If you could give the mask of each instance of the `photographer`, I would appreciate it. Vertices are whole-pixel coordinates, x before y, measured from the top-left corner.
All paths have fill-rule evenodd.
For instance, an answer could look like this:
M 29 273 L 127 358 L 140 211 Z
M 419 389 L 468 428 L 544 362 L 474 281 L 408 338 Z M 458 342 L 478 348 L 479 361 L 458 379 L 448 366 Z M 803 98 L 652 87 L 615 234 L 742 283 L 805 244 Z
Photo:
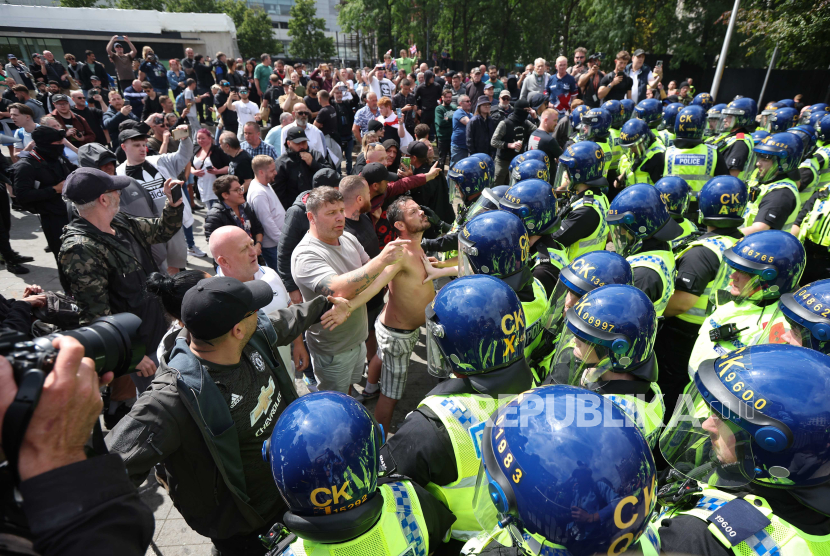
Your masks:
M 618 53 L 615 59 L 615 70 L 606 74 L 601 80 L 599 89 L 597 95 L 601 101 L 630 99 L 633 82 L 632 78 L 625 74 L 625 70 L 626 66 L 630 60 L 630 56 L 628 52 L 624 50 Z
M 231 86 L 230 82 L 223 79 L 220 83 L 221 90 L 214 96 L 214 103 L 221 118 L 224 131 L 229 131 L 236 135 L 239 129 L 239 124 L 236 111 L 232 104 L 240 99 L 236 87 Z
M 598 93 L 600 86 L 601 80 L 605 77 L 605 73 L 600 70 L 600 63 L 603 57 L 603 53 L 594 53 L 589 56 L 587 62 L 588 70 L 579 76 L 578 82 L 578 86 L 581 92 L 581 97 L 588 108 L 596 108 L 600 107 L 601 103 Z
M 270 284 L 256 279 L 243 283 L 231 277 L 215 277 L 201 281 L 184 295 L 180 317 L 186 328 L 160 363 L 159 371 L 149 391 L 139 398 L 131 411 L 107 437 L 108 448 L 122 455 L 133 483 L 140 484 L 158 463 L 157 473 L 188 525 L 203 535 L 210 537 L 217 553 L 226 556 L 265 553 L 258 537 L 282 517 L 285 507 L 267 464 L 262 463 L 261 442 L 269 437 L 284 408 L 298 397 L 293 380 L 276 348 L 289 343 L 315 322 L 332 329 L 346 320 L 350 313 L 349 302 L 340 298 L 317 296 L 309 301 L 278 310 L 278 316 L 267 317 L 261 310 L 275 299 Z
M 17 461 L 21 482 L 18 487 L 30 532 L 4 534 L 5 547 L 18 546 L 21 553 L 46 556 L 71 554 L 140 556 L 144 554 L 151 540 L 154 527 L 152 512 L 140 499 L 138 493 L 126 475 L 124 465 L 116 454 L 86 459 L 84 447 L 103 406 L 99 388 L 112 381 L 113 373 L 97 376 L 93 360 L 83 357 L 84 349 L 75 338 L 61 337 L 51 343 L 59 351 L 53 370 L 46 379 L 39 402 L 25 433 Z M 0 430 L 7 410 L 18 393 L 10 364 L 5 358 L 0 358 Z M 3 474 L 3 498 L 12 500 L 11 483 Z M 10 518 L 22 508 L 15 502 L 15 507 L 3 507 L 5 517 Z

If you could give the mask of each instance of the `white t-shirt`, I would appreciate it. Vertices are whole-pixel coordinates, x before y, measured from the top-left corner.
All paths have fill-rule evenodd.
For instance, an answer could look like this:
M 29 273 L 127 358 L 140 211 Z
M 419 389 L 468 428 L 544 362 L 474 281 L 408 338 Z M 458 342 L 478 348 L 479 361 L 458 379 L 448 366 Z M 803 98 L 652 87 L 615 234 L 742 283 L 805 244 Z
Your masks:
M 22 149 L 26 147 L 32 140 L 31 133 L 26 131 L 23 128 L 19 128 L 14 131 L 13 137 L 18 140 L 14 145 L 15 148 Z
M 202 176 L 197 178 L 197 184 L 202 202 L 206 202 L 212 200 L 219 199 L 213 191 L 213 185 L 218 176 L 207 172 Z M 193 163 L 193 167 L 198 170 L 204 167 L 206 170 L 213 167 L 210 157 L 209 155 L 203 160 L 194 155 Z
M 385 96 L 391 99 L 395 92 L 395 87 L 393 82 L 386 78 L 379 80 L 375 77 L 366 80 L 371 90 L 377 95 L 378 99 Z
M 245 102 L 241 100 L 233 102 L 233 105 L 236 109 L 239 126 L 238 136 L 243 137 L 243 128 L 246 123 L 250 121 L 255 121 L 254 116 L 259 113 L 259 106 L 255 103 L 251 101 Z

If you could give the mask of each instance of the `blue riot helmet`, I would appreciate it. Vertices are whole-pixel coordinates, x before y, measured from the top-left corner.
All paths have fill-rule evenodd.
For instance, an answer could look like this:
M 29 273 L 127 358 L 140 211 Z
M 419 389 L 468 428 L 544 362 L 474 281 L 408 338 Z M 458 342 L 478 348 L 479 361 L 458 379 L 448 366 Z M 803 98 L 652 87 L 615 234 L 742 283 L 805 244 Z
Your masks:
M 463 276 L 444 286 L 426 309 L 427 347 L 427 363 L 429 372 L 435 376 L 446 377 L 453 373 L 472 378 L 504 369 L 529 385 L 532 384 L 532 376 L 524 358 L 526 324 L 522 306 L 515 292 L 503 281 L 488 275 Z
M 755 118 L 757 114 L 757 103 L 751 98 L 743 97 L 734 100 L 722 109 L 720 123 L 716 133 L 729 133 L 741 128 L 746 128 L 755 123 Z
M 741 226 L 744 222 L 743 214 L 748 201 L 747 185 L 736 177 L 726 175 L 713 177 L 704 185 L 698 194 L 699 222 L 704 225 L 719 228 L 729 228 Z
M 478 522 L 486 533 L 494 535 L 506 528 L 515 546 L 530 546 L 532 554 L 583 556 L 598 554 L 622 554 L 643 534 L 656 506 L 657 477 L 652 453 L 639 428 L 619 406 L 609 399 L 592 392 L 570 386 L 552 385 L 529 390 L 501 408 L 487 423 L 481 438 L 482 461 L 476 483 L 473 505 Z
M 823 103 L 816 103 L 806 108 L 801 115 L 801 123 L 806 123 L 816 114 L 822 114 L 826 115 L 830 114 L 830 105 Z
M 382 429 L 362 404 L 348 395 L 333 391 L 320 391 L 301 397 L 290 404 L 279 417 L 270 438 L 263 443 L 262 455 L 270 467 L 279 492 L 288 506 L 292 532 L 307 540 L 332 543 L 335 531 L 322 532 L 324 522 L 315 522 L 316 518 L 329 516 L 362 505 L 376 506 L 378 515 L 383 507 L 383 497 L 376 497 L 380 447 L 384 441 Z
M 644 240 L 652 237 L 667 242 L 681 235 L 683 230 L 672 218 L 655 187 L 647 184 L 635 184 L 622 190 L 612 202 L 607 215 L 607 222 L 611 229 L 611 234 L 616 252 L 625 257 L 636 254 L 641 248 Z
M 635 105 L 634 101 L 630 99 L 626 98 L 619 101 L 623 108 L 624 112 L 624 118 L 627 122 L 632 116 L 634 111 Z
M 465 223 L 458 235 L 459 251 L 459 276 L 467 276 L 477 274 L 487 274 L 503 280 L 517 292 L 533 279 L 530 264 L 530 246 L 527 232 L 520 218 L 513 214 L 500 210 L 480 213 Z
M 771 135 L 769 132 L 763 129 L 758 129 L 751 134 L 754 146 L 756 146 L 763 141 L 763 139 Z
M 677 114 L 685 106 L 681 103 L 677 102 L 675 103 L 671 103 L 664 108 L 663 110 L 660 127 L 658 128 L 663 129 L 674 130 L 674 126 Z
M 564 324 L 551 365 L 551 380 L 596 390 L 610 379 L 601 377 L 607 372 L 628 373 L 648 382 L 657 381 L 657 371 L 653 349 L 657 331 L 657 315 L 653 304 L 645 293 L 632 285 L 614 284 L 600 287 L 585 294 L 564 316 Z
M 798 111 L 792 108 L 785 108 L 780 108 L 770 115 L 768 120 L 769 122 L 768 130 L 773 134 L 783 132 L 797 124 L 798 118 Z
M 721 265 L 711 288 L 710 302 L 715 308 L 733 301 L 737 305 L 748 303 L 755 304 L 779 297 L 796 289 L 806 265 L 806 256 L 804 247 L 793 234 L 779 230 L 768 230 L 754 233 L 737 242 L 734 246 L 724 251 Z
M 552 187 L 548 182 L 537 179 L 530 179 L 515 184 L 506 192 L 500 201 L 500 209 L 518 216 L 522 220 L 530 235 L 546 235 L 551 233 L 558 224 L 557 217 L 557 201 Z
M 806 119 L 806 123 L 804 122 L 805 118 L 800 119 L 800 125 L 806 125 L 814 129 L 815 129 L 816 125 L 821 119 L 827 115 L 827 112 L 814 112 Z
M 607 138 L 610 134 L 609 130 L 611 126 L 612 118 L 611 114 L 602 108 L 595 108 L 589 110 L 582 115 L 578 131 L 577 141 L 594 141 Z
M 662 103 L 657 99 L 644 99 L 636 105 L 634 112 L 634 117 L 644 121 L 647 123 L 649 128 L 656 128 L 661 120 L 663 109 Z
M 620 131 L 619 143 L 621 147 L 631 163 L 631 168 L 635 168 L 653 142 L 654 136 L 645 120 L 635 118 L 630 120 L 625 123 Z
M 465 204 L 477 195 L 490 184 L 491 179 L 485 162 L 475 157 L 467 157 L 452 165 L 448 173 L 448 177 L 451 187 L 455 188 L 454 194 L 460 198 Z
M 760 345 L 742 348 L 702 363 L 685 393 L 687 400 L 679 404 L 660 438 L 661 452 L 669 464 L 682 475 L 711 487 L 740 487 L 751 482 L 780 489 L 814 489 L 830 480 L 830 452 L 826 449 L 830 441 L 830 433 L 826 423 L 830 413 L 827 400 L 830 395 L 830 357 L 814 350 L 787 345 Z M 810 507 L 809 499 L 802 498 L 797 490 L 791 492 L 794 497 Z
M 514 157 L 508 167 L 509 175 L 512 175 L 517 166 L 529 160 L 537 160 L 543 162 L 546 166 L 549 174 L 550 172 L 550 159 L 544 151 L 536 149 L 529 150 Z
M 754 151 L 757 160 L 756 164 L 758 168 L 757 179 L 759 183 L 764 184 L 774 181 L 779 174 L 786 174 L 796 169 L 801 162 L 803 150 L 802 140 L 794 134 L 784 132 L 771 135 L 763 139 L 761 143 L 755 146 Z
M 769 120 L 770 116 L 776 112 L 780 108 L 785 107 L 777 102 L 769 102 L 761 113 L 761 118 L 759 124 L 759 128 L 769 131 Z
M 705 133 L 705 136 L 713 136 L 720 125 L 720 121 L 722 117 L 722 110 L 728 105 L 720 103 L 713 106 L 707 110 L 707 125 Z
M 691 189 L 685 180 L 679 177 L 673 176 L 666 176 L 657 181 L 654 186 L 658 191 L 671 216 L 676 220 L 682 221 L 689 205 L 691 193 Z
M 620 129 L 627 119 L 625 110 L 620 102 L 616 100 L 608 100 L 601 105 L 601 108 L 609 112 L 612 117 L 612 122 L 611 127 L 615 129 Z
M 815 124 L 814 128 L 816 131 L 818 139 L 824 142 L 830 141 L 830 115 L 825 115 Z
M 700 106 L 688 106 L 680 110 L 675 120 L 675 126 L 674 131 L 677 139 L 702 140 L 706 125 L 706 114 Z
M 522 162 L 515 167 L 510 174 L 510 184 L 511 186 L 518 182 L 528 179 L 538 179 L 549 182 L 550 180 L 548 165 L 538 159 L 529 159 Z
M 825 354 L 830 354 L 830 311 L 826 311 L 830 304 L 830 279 L 824 279 L 803 286 L 793 293 L 783 294 L 779 299 L 777 309 L 755 344 L 786 344 L 813 349 Z
M 607 180 L 603 177 L 604 151 L 600 146 L 592 141 L 580 141 L 566 148 L 559 158 L 559 163 L 553 185 L 553 189 L 557 190 L 565 186 L 567 180 L 567 189 L 572 192 L 581 184 L 594 185 L 607 188 Z
M 779 101 L 778 101 L 777 105 L 778 104 L 782 107 L 791 108 L 795 108 L 795 101 L 792 99 L 783 99 Z
M 707 92 L 701 92 L 696 95 L 693 99 L 690 104 L 700 106 L 706 111 L 713 107 L 714 103 L 713 97 Z
M 812 156 L 816 148 L 817 140 L 815 129 L 807 125 L 801 125 L 788 129 L 787 132 L 794 134 L 802 140 L 803 149 L 802 160 L 806 160 Z
M 574 108 L 570 116 L 570 120 L 571 126 L 573 130 L 577 130 L 580 126 L 581 120 L 582 115 L 590 109 L 584 104 L 578 106 Z
M 504 194 L 510 187 L 506 185 L 483 189 L 481 194 L 466 211 L 465 219 L 468 221 L 478 214 L 486 211 L 499 210 L 499 203 Z
M 488 187 L 493 187 L 495 184 L 495 167 L 494 160 L 488 155 L 484 153 L 477 153 L 470 156 L 476 158 L 477 158 L 485 163 L 487 168 L 487 172 L 489 177 L 489 183 Z
M 545 328 L 553 332 L 556 338 L 563 324 L 562 316 L 569 310 L 587 293 L 599 287 L 611 284 L 624 284 L 633 285 L 633 273 L 629 262 L 619 254 L 608 251 L 593 251 L 578 257 L 561 270 L 557 284 L 549 299 L 549 305 L 551 309 L 544 323 Z

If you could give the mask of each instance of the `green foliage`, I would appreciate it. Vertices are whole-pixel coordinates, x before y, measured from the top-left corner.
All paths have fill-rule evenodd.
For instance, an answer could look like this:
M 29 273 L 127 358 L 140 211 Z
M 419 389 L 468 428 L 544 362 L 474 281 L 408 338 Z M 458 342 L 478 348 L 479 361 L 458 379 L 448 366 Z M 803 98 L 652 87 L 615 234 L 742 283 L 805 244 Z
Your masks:
M 330 37 L 326 37 L 323 31 L 325 27 L 325 19 L 316 17 L 316 5 L 315 0 L 296 0 L 290 11 L 290 18 L 288 24 L 288 34 L 292 39 L 289 49 L 291 56 L 296 58 L 312 60 L 327 59 L 335 56 L 334 40 Z
M 270 17 L 263 9 L 246 9 L 242 23 L 237 25 L 237 42 L 243 57 L 248 58 L 252 57 L 257 58 L 263 53 L 276 53 L 278 49 L 277 41 L 273 36 L 272 26 Z M 226 0 L 232 2 L 244 5 L 240 0 Z M 236 21 L 233 15 L 229 14 L 232 18 Z
M 60 0 L 60 6 L 63 7 L 78 8 L 82 8 L 95 7 L 98 0 Z

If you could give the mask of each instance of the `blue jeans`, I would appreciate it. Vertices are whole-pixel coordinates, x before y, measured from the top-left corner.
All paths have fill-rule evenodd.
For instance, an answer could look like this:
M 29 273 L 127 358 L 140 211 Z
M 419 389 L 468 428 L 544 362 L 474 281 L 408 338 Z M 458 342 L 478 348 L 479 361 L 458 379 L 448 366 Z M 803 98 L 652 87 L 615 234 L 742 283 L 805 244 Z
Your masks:
M 352 153 L 354 145 L 355 140 L 353 135 L 351 135 L 348 140 L 345 141 L 341 140 L 340 145 L 343 150 L 344 155 L 346 164 L 346 175 L 350 175 L 352 170 Z
M 278 255 L 278 246 L 272 247 L 261 247 L 262 257 L 265 259 L 266 265 L 276 271 L 277 267 Z
M 451 154 L 450 163 L 451 166 L 457 162 L 469 156 L 467 148 L 460 148 L 455 145 L 451 145 L 451 149 L 450 154 Z

